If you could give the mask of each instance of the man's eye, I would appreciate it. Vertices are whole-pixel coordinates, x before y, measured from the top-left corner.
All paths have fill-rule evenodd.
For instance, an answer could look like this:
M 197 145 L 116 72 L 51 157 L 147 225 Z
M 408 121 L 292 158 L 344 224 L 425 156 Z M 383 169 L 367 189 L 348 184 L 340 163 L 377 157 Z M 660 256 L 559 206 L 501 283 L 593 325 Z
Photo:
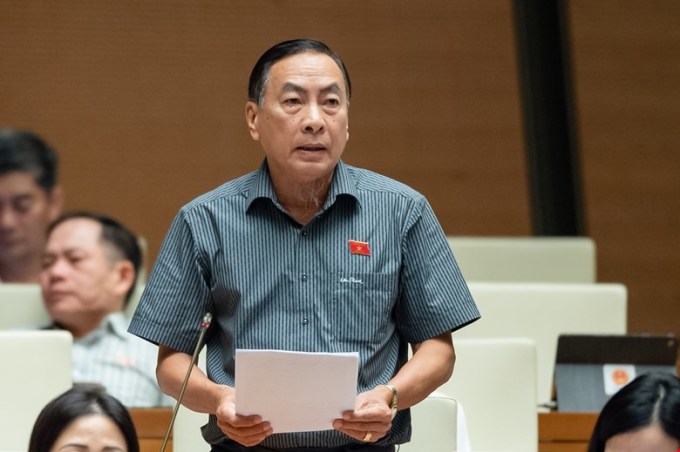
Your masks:
M 22 200 L 14 203 L 13 208 L 16 212 L 23 213 L 24 213 L 28 212 L 31 208 L 33 203 L 32 200 L 31 200 L 25 199 L 27 200 Z
M 300 103 L 300 99 L 296 98 L 289 98 L 284 100 L 284 104 L 287 105 L 292 106 L 301 104 Z
M 325 103 L 330 106 L 338 106 L 340 103 L 341 102 L 337 99 L 333 98 L 328 98 Z
M 76 264 L 83 260 L 83 257 L 81 256 L 69 256 L 68 259 L 69 263 L 74 264 Z

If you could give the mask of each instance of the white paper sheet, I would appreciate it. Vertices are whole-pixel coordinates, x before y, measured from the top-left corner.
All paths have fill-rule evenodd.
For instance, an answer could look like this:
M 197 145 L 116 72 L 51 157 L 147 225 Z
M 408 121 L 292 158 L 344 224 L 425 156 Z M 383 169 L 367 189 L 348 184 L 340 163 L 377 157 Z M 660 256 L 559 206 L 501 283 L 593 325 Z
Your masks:
M 357 391 L 359 353 L 312 353 L 271 350 L 253 350 L 237 349 L 235 361 L 236 412 L 243 415 L 257 414 L 270 422 L 275 433 L 327 430 L 332 428 L 332 421 L 340 417 L 343 411 L 353 410 Z

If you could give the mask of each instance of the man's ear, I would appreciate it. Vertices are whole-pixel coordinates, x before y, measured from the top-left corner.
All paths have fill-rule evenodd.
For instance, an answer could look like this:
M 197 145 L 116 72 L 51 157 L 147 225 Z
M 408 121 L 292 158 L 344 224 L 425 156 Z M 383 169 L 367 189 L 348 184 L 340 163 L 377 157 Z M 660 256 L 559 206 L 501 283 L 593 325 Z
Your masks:
M 346 135 L 346 139 L 349 140 L 349 115 L 348 113 L 347 120 L 347 126 Z M 349 101 L 347 101 L 347 108 L 349 114 Z
M 115 263 L 114 266 L 115 277 L 114 288 L 116 294 L 121 296 L 124 298 L 131 289 L 135 281 L 135 277 L 136 273 L 132 262 L 128 260 L 120 260 Z
M 55 185 L 52 189 L 48 196 L 48 214 L 49 222 L 56 220 L 62 212 L 64 203 L 64 191 L 60 185 Z
M 245 108 L 245 113 L 247 125 L 252 139 L 259 142 L 259 132 L 257 126 L 257 121 L 259 110 L 259 108 L 256 103 L 252 101 L 247 101 Z

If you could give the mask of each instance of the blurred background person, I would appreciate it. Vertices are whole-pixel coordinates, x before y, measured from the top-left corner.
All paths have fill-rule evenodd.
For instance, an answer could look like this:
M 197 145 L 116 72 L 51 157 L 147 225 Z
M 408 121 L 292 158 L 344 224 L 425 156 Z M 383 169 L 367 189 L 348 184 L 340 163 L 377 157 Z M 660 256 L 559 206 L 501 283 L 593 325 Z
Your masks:
M 98 383 L 128 407 L 141 407 L 169 405 L 172 401 L 159 390 L 155 376 L 157 347 L 128 333 L 127 329 L 129 321 L 123 311 L 133 292 L 142 257 L 136 236 L 115 219 L 95 212 L 73 212 L 61 216 L 49 228 L 41 278 L 41 287 L 45 306 L 53 322 L 51 327 L 69 331 L 74 336 L 73 353 L 73 380 L 77 383 Z
M 58 155 L 45 141 L 32 132 L 9 129 L 0 129 L 0 282 L 21 283 L 38 283 L 47 227 L 60 214 L 63 203 L 63 190 L 58 184 Z
M 105 393 L 100 387 L 84 385 L 72 388 L 48 403 L 37 418 L 32 431 L 28 452 L 82 451 L 93 452 L 139 452 L 139 447 L 137 433 L 129 413 L 123 404 L 112 396 Z
M 603 408 L 596 423 L 589 445 L 589 452 L 677 452 L 680 448 L 680 379 L 669 373 L 654 372 L 641 375 L 613 395 Z

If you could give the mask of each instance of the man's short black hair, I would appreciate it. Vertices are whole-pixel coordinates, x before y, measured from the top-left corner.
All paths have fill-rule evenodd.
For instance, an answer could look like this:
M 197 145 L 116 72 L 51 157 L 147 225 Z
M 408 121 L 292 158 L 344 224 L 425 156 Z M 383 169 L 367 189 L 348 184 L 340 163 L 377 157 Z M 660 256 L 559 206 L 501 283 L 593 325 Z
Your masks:
M 263 53 L 253 68 L 249 79 L 248 94 L 249 100 L 261 105 L 263 100 L 265 88 L 270 74 L 271 66 L 278 61 L 286 57 L 297 54 L 310 51 L 325 54 L 335 61 L 342 73 L 346 85 L 347 97 L 348 101 L 351 96 L 351 84 L 348 72 L 340 56 L 332 50 L 325 44 L 319 41 L 311 39 L 296 39 L 282 42 L 273 46 Z
M 132 285 L 126 296 L 126 305 L 129 300 L 132 293 L 135 287 L 142 262 L 142 253 L 136 235 L 118 221 L 106 215 L 97 212 L 85 211 L 74 211 L 62 215 L 50 224 L 47 233 L 48 235 L 60 224 L 73 219 L 89 219 L 101 224 L 102 228 L 101 240 L 112 246 L 119 256 L 112 256 L 114 260 L 127 260 L 132 263 L 135 271 L 135 277 Z
M 0 175 L 16 171 L 32 173 L 37 184 L 49 194 L 57 183 L 58 158 L 57 154 L 46 142 L 33 132 L 10 129 L 0 129 Z

